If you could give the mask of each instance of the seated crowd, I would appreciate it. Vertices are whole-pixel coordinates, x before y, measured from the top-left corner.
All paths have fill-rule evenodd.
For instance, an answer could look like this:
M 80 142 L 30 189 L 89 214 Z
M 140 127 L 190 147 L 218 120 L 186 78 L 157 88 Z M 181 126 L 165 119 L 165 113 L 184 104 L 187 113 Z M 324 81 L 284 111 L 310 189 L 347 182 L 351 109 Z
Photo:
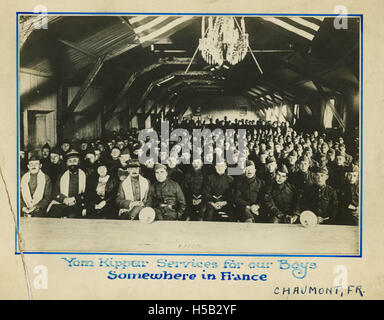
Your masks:
M 148 138 L 146 141 L 138 140 L 138 129 L 131 129 L 112 133 L 109 137 L 85 141 L 64 141 L 52 148 L 47 144 L 43 146 L 41 151 L 21 152 L 20 167 L 21 177 L 20 203 L 21 215 L 35 217 L 117 219 L 136 220 L 144 207 L 152 207 L 156 213 L 156 220 L 221 221 L 260 223 L 298 223 L 301 212 L 309 210 L 315 213 L 320 224 L 359 225 L 359 171 L 358 154 L 350 155 L 341 136 L 331 138 L 316 131 L 308 133 L 298 132 L 285 123 L 259 121 L 255 122 L 242 121 L 233 123 L 226 119 L 206 124 L 183 119 L 178 125 L 191 132 L 196 127 L 212 129 L 219 128 L 246 129 L 246 140 L 245 156 L 238 152 L 239 143 L 235 140 L 234 146 L 226 143 L 220 149 L 215 140 L 213 145 L 205 149 L 204 145 L 196 151 L 203 157 L 192 160 L 192 151 L 187 153 L 180 148 L 171 148 L 176 153 L 168 155 L 160 151 L 157 158 L 140 163 L 139 159 L 145 144 L 156 144 L 156 150 L 160 150 L 161 143 Z M 242 155 L 241 175 L 230 175 L 228 169 L 237 166 L 237 158 Z M 234 154 L 235 161 L 226 162 L 221 155 L 230 151 Z M 351 150 L 358 150 L 358 146 L 351 146 Z M 170 148 L 177 143 L 170 142 Z

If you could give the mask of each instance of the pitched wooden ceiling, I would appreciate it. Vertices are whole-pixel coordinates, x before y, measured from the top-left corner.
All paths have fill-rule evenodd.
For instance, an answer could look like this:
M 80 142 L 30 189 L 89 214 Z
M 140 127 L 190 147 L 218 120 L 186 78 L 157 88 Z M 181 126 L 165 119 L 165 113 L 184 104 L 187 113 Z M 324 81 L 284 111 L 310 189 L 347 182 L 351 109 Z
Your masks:
M 247 96 L 254 101 L 256 106 L 267 107 L 281 102 L 304 103 L 311 97 L 320 93 L 341 93 L 359 87 L 359 33 L 360 27 L 358 18 L 348 18 L 348 29 L 334 29 L 333 18 L 325 18 L 314 33 L 312 40 L 259 17 L 245 17 L 245 23 L 252 50 L 241 63 L 227 68 L 213 68 L 205 63 L 198 52 L 193 59 L 201 33 L 201 17 L 137 17 L 110 15 L 106 16 L 63 16 L 51 18 L 47 29 L 34 30 L 23 43 L 20 55 L 20 66 L 22 70 L 48 76 L 58 83 L 63 82 L 69 86 L 81 86 L 85 92 L 90 85 L 103 87 L 105 94 L 104 99 L 110 112 L 119 112 L 125 107 L 120 104 L 128 97 L 137 110 L 147 99 L 158 100 L 165 104 L 173 95 L 208 94 L 234 94 Z M 82 98 L 80 94 L 69 104 L 69 110 L 76 111 L 76 101 Z M 257 60 L 264 74 L 261 74 L 254 60 L 253 55 Z M 279 18 L 285 24 L 288 18 Z M 26 93 L 25 97 L 31 97 L 31 93 Z

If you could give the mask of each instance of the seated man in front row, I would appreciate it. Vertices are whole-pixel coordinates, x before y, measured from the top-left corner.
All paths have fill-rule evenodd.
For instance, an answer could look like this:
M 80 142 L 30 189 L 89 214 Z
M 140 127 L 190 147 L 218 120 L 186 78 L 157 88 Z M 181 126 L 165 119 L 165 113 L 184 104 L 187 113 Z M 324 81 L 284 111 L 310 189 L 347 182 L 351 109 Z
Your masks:
M 203 191 L 205 200 L 207 204 L 206 215 L 205 220 L 210 221 L 236 221 L 233 210 L 231 206 L 231 200 L 233 196 L 232 192 L 233 188 L 234 178 L 226 173 L 227 166 L 225 161 L 218 161 L 215 167 L 216 173 L 212 174 L 208 177 L 205 185 Z
M 139 173 L 140 169 L 140 164 L 138 160 L 131 159 L 127 161 L 128 173 L 128 177 L 120 184 L 116 200 L 116 202 L 118 209 L 118 216 L 122 219 L 126 219 L 131 220 L 138 219 L 138 215 L 144 207 L 144 203 L 147 198 L 149 190 L 149 184 L 148 180 Z
M 236 187 L 235 202 L 240 210 L 240 220 L 243 222 L 264 222 L 264 218 L 261 212 L 262 193 L 265 186 L 264 180 L 259 179 L 256 175 L 256 168 L 254 163 L 251 159 L 246 161 L 245 174 L 239 180 Z
M 154 168 L 155 172 L 156 182 L 150 186 L 148 198 L 144 205 L 147 207 L 151 207 L 156 211 L 156 220 L 180 220 L 186 208 L 186 201 L 180 185 L 167 177 L 167 169 L 165 165 L 161 164 L 156 164 Z
M 316 167 L 313 169 L 314 177 L 314 184 L 306 186 L 306 187 L 300 201 L 300 211 L 309 210 L 315 213 L 317 217 L 319 224 L 334 224 L 337 217 L 338 203 L 337 195 L 335 190 L 331 187 L 326 184 L 328 177 L 328 172 L 327 168 Z
M 59 176 L 55 184 L 53 195 L 54 195 L 53 199 L 47 210 L 47 216 L 57 218 L 65 217 L 72 218 L 81 218 L 85 212 L 85 201 L 86 179 L 86 174 L 80 167 L 80 154 L 75 150 L 73 149 L 65 155 L 67 170 Z
M 50 201 L 51 194 L 52 188 L 50 178 L 45 174 L 41 171 L 42 165 L 40 161 L 40 158 L 33 154 L 28 161 L 28 172 L 24 174 L 21 180 L 21 204 L 22 216 L 42 217 L 45 215 L 45 211 Z
M 286 181 L 288 177 L 288 168 L 283 164 L 279 164 L 276 170 L 275 180 L 271 184 L 267 186 L 264 198 L 266 212 L 269 217 L 270 222 L 275 223 L 295 223 L 299 216 L 298 200 L 299 195 L 295 187 Z

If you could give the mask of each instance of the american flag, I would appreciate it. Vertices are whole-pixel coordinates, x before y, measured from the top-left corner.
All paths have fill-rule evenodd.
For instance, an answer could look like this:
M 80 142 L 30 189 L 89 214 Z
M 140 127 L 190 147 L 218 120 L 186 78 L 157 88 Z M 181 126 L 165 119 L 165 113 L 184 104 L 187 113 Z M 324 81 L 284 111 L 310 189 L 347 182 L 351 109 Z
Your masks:
M 137 40 L 143 45 L 152 43 L 161 38 L 165 38 L 180 30 L 189 24 L 193 22 L 194 16 L 189 15 L 185 16 L 164 16 L 141 15 L 137 16 L 133 16 L 129 17 L 128 21 L 132 27 L 137 37 Z
M 315 16 L 309 17 L 271 17 L 267 16 L 265 17 L 261 17 L 263 20 L 268 21 L 282 28 L 298 35 L 312 41 L 315 36 L 320 28 L 323 21 L 324 17 Z

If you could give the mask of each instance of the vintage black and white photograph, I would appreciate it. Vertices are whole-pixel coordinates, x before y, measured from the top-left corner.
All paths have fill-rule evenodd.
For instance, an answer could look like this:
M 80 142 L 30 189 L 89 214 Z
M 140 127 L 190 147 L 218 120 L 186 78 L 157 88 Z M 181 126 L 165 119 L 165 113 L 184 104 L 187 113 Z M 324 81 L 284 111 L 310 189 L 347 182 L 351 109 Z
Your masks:
M 26 252 L 136 253 L 359 256 L 361 245 L 361 158 L 360 154 L 361 76 L 361 17 L 306 15 L 233 15 L 69 14 L 19 15 L 18 31 L 19 153 L 18 166 L 19 192 L 18 213 Z

